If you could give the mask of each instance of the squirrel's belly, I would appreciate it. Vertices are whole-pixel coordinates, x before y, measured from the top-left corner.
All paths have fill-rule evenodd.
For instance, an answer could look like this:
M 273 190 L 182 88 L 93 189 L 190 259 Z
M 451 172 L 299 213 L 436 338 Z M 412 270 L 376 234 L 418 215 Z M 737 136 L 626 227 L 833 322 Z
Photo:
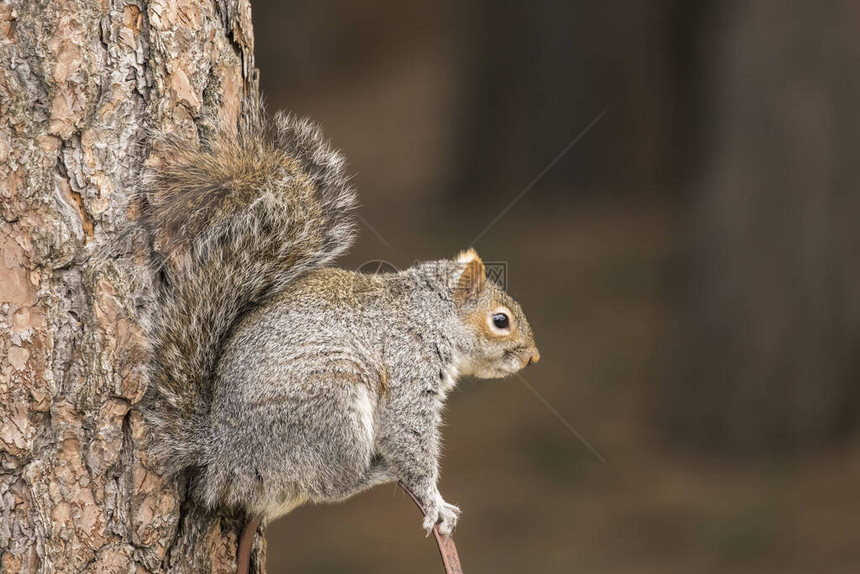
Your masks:
M 304 495 L 292 497 L 288 496 L 279 504 L 262 509 L 258 511 L 258 514 L 265 516 L 267 520 L 273 520 L 283 516 L 289 513 L 296 508 L 302 505 L 308 501 L 308 497 Z

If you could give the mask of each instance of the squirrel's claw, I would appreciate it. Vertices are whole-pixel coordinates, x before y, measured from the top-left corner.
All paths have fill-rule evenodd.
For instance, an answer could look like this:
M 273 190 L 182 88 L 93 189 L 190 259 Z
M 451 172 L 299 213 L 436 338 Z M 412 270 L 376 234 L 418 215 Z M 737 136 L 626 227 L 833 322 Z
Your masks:
M 439 533 L 448 538 L 451 535 L 459 519 L 461 511 L 457 506 L 444 502 L 444 507 L 441 513 L 442 517 L 439 527 Z
M 436 523 L 438 519 L 438 512 L 428 511 L 424 519 L 423 523 L 423 527 L 426 532 L 426 536 L 430 537 L 429 536 L 432 532 L 433 527 Z
M 448 538 L 451 535 L 458 521 L 461 511 L 457 506 L 447 503 L 440 497 L 427 511 L 423 522 L 423 526 L 429 536 L 432 531 L 434 525 L 439 524 L 439 533 Z

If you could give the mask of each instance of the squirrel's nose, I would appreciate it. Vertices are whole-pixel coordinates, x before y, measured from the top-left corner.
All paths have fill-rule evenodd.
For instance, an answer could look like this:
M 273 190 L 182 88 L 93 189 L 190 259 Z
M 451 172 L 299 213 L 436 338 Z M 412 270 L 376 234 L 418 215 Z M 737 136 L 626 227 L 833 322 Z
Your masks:
M 540 354 L 538 350 L 536 349 L 535 349 L 530 356 L 527 364 L 530 365 L 534 364 L 538 362 L 540 358 Z

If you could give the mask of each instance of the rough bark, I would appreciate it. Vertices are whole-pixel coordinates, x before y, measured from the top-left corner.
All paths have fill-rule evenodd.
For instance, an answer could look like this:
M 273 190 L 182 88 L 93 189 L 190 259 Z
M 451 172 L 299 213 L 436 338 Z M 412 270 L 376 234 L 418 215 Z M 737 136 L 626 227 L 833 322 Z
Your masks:
M 179 130 L 192 136 L 222 125 L 235 125 L 245 100 L 257 97 L 249 0 L 105 0 L 0 1 L 0 484 L 0 572 L 233 572 L 240 517 L 207 515 L 183 499 L 184 485 L 166 481 L 153 471 L 152 462 L 140 445 L 146 431 L 134 407 L 144 394 L 146 349 L 142 322 L 153 302 L 127 278 L 135 278 L 134 264 L 115 261 L 97 267 L 95 256 L 111 244 L 126 222 L 132 186 L 148 153 L 145 138 L 147 129 Z M 263 548 L 257 547 L 255 568 L 261 571 Z
M 691 266 L 693 279 L 685 345 L 688 370 L 673 384 L 665 404 L 678 436 L 725 448 L 793 447 L 830 441 L 848 432 L 860 413 L 860 228 L 856 222 L 860 207 L 860 172 L 856 158 L 860 148 L 860 79 L 856 68 L 860 51 L 856 38 L 860 6 L 849 0 L 817 5 L 799 1 L 721 2 L 713 14 L 708 107 L 709 158 L 693 209 L 694 236 Z

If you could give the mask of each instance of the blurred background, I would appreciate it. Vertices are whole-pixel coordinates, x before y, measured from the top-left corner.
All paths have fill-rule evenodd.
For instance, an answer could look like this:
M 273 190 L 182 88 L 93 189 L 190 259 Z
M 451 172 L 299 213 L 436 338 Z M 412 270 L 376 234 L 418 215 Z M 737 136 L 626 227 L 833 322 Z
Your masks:
M 860 217 L 860 3 L 850 1 L 758 0 L 750 2 L 487 0 L 253 2 L 257 62 L 269 109 L 288 109 L 317 119 L 350 159 L 363 205 L 361 237 L 344 267 L 382 259 L 402 269 L 417 259 L 445 258 L 473 244 L 485 260 L 507 262 L 509 290 L 522 301 L 536 334 L 543 361 L 523 372 L 524 380 L 466 381 L 449 397 L 441 491 L 464 510 L 456 538 L 467 573 L 859 572 L 860 522 Z M 271 525 L 267 532 L 270 572 L 439 573 L 435 545 L 424 537 L 416 509 L 395 487 L 386 485 L 337 506 L 302 508 Z

